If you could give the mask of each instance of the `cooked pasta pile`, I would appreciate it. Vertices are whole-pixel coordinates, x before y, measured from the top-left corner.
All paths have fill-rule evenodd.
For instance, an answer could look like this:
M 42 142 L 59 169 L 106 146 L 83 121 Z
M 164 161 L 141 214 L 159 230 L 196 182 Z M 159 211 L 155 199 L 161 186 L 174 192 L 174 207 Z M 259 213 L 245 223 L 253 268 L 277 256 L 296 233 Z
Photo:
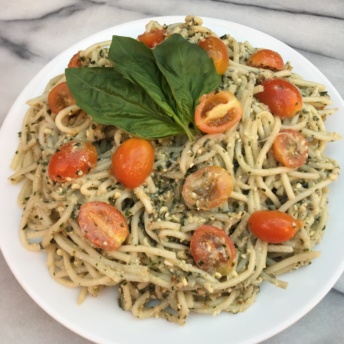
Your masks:
M 19 203 L 23 210 L 19 233 L 23 244 L 30 251 L 46 251 L 48 269 L 55 280 L 66 286 L 80 288 L 79 303 L 89 294 L 96 297 L 103 287 L 118 286 L 120 308 L 131 311 L 137 318 L 160 317 L 179 324 L 184 324 L 190 312 L 217 314 L 223 311 L 234 313 L 243 311 L 253 304 L 263 281 L 268 281 L 284 289 L 288 285 L 276 276 L 308 264 L 321 254 L 313 248 L 321 240 L 328 218 L 327 186 L 338 177 L 339 169 L 337 162 L 326 156 L 324 151 L 328 142 L 340 139 L 336 133 L 327 132 L 323 121 L 336 110 L 327 107 L 331 102 L 323 85 L 306 80 L 294 73 L 288 62 L 283 71 L 276 72 L 247 66 L 245 62 L 256 49 L 247 42 L 238 42 L 230 34 L 220 37 L 228 48 L 231 62 L 223 78 L 221 88 L 233 92 L 243 106 L 243 118 L 236 126 L 224 133 L 198 136 L 192 142 L 185 136 L 177 136 L 153 141 L 155 156 L 153 171 L 144 184 L 132 190 L 124 188 L 110 172 L 112 154 L 129 135 L 116 127 L 92 122 L 91 117 L 74 105 L 59 112 L 56 116 L 51 113 L 47 100 L 48 90 L 65 79 L 63 74 L 50 81 L 42 95 L 27 102 L 29 107 L 22 126 L 19 146 L 12 164 L 15 173 L 9 179 L 14 183 L 22 182 L 23 186 L 19 195 Z M 90 201 L 103 201 L 113 205 L 125 215 L 130 228 L 129 237 L 118 250 L 107 252 L 94 248 L 82 236 L 77 218 L 80 205 Z M 190 253 L 190 241 L 193 231 L 202 224 L 211 224 L 224 230 L 234 242 L 237 252 L 234 269 L 227 277 L 209 274 L 196 266 Z M 209 165 L 223 166 L 234 179 L 234 189 L 228 201 L 217 208 L 205 212 L 187 208 L 181 195 L 181 189 L 186 177 L 192 172 Z M 50 158 L 61 145 L 72 139 L 92 142 L 98 150 L 98 163 L 93 171 L 69 182 L 59 183 L 51 181 L 46 172 Z M 303 109 L 294 117 L 286 121 L 272 115 L 264 104 L 258 102 L 254 95 L 261 90 L 257 80 L 278 77 L 290 81 L 300 89 L 303 97 Z M 269 244 L 256 238 L 247 227 L 247 218 L 258 209 L 278 209 L 303 221 L 304 226 L 291 240 L 281 244 Z M 269 149 L 281 129 L 294 128 L 309 140 L 309 154 L 306 164 L 297 169 L 283 167 L 274 158 Z M 168 33 L 178 33 L 195 44 L 204 36 L 217 34 L 202 26 L 201 19 L 189 16 L 184 23 L 165 25 Z M 110 42 L 102 42 L 80 52 L 83 66 L 110 66 L 106 58 Z M 151 27 L 163 26 L 152 21 Z

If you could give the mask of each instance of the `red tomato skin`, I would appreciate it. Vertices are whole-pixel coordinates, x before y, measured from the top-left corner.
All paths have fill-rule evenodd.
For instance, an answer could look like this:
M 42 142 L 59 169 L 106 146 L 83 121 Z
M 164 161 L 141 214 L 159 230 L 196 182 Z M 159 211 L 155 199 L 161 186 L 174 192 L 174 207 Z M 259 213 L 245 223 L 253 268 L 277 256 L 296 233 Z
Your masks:
M 202 210 L 208 210 L 219 206 L 225 202 L 230 196 L 233 190 L 234 182 L 228 171 L 219 166 L 206 166 L 191 174 L 186 178 L 182 190 L 182 195 L 186 204 L 190 209 L 195 208 Z
M 80 51 L 76 53 L 75 53 L 70 60 L 68 64 L 68 68 L 78 68 L 82 66 L 81 61 Z
M 153 48 L 164 41 L 166 34 L 166 30 L 164 29 L 154 29 L 152 30 L 144 33 L 138 36 L 138 40 L 143 43 L 150 48 Z
M 52 89 L 51 89 L 48 95 L 48 104 L 51 110 L 54 114 L 58 114 L 60 111 L 69 106 L 76 104 L 76 101 L 72 95 L 70 91 L 66 82 L 62 82 L 58 84 Z
M 155 153 L 154 148 L 150 142 L 144 139 L 138 138 L 130 138 L 122 143 L 113 154 L 111 170 L 117 181 L 118 181 L 127 188 L 134 189 L 143 183 L 152 171 L 154 162 Z
M 110 251 L 118 249 L 120 247 L 127 237 L 129 232 L 127 223 L 125 218 L 119 210 L 107 203 L 98 201 L 89 202 L 82 205 L 79 211 L 78 218 L 80 229 L 84 237 L 94 246 L 102 249 L 106 251 Z
M 199 102 L 195 109 L 195 115 L 194 117 L 196 126 L 203 132 L 210 134 L 222 133 L 226 131 L 238 123 L 242 117 L 243 112 L 242 107 L 240 102 L 231 92 L 225 91 L 221 91 L 219 92 L 212 92 L 208 94 L 204 95 L 200 97 Z M 222 107 L 224 104 L 228 106 L 227 112 L 223 115 L 216 118 L 210 118 L 209 114 L 216 109 L 217 106 Z
M 48 174 L 51 179 L 57 182 L 65 182 L 73 180 L 80 177 L 93 169 L 97 163 L 98 154 L 96 149 L 91 142 L 81 142 L 73 140 L 61 146 L 51 157 L 48 167 Z
M 228 274 L 232 270 L 234 261 L 236 256 L 236 250 L 233 242 L 229 236 L 222 230 L 217 227 L 210 225 L 203 225 L 196 229 L 196 230 L 192 236 L 190 244 L 190 251 L 197 266 L 201 269 L 210 273 L 218 272 L 223 276 Z M 225 247 L 225 252 L 222 251 Z
M 282 243 L 292 239 L 299 229 L 302 228 L 303 224 L 301 220 L 294 219 L 291 215 L 277 210 L 260 210 L 251 214 L 248 220 L 248 227 L 253 234 L 258 238 L 269 243 L 276 244 Z
M 282 71 L 284 68 L 284 64 L 283 59 L 280 54 L 274 51 L 267 49 L 261 49 L 256 52 L 250 56 L 246 63 L 249 67 L 250 66 L 258 68 L 268 69 L 274 71 Z
M 228 50 L 226 46 L 223 41 L 219 38 L 214 36 L 210 36 L 201 40 L 198 44 L 201 48 L 205 50 L 210 58 L 212 58 L 216 69 L 217 73 L 221 75 L 225 73 L 229 65 L 229 55 Z
M 275 158 L 278 161 L 283 165 L 287 167 L 293 168 L 297 168 L 302 166 L 306 163 L 308 155 L 308 142 L 306 138 L 299 132 L 295 130 L 291 129 L 285 129 L 280 132 L 277 136 L 272 146 L 272 151 Z
M 264 90 L 254 95 L 261 102 L 267 105 L 273 115 L 281 117 L 282 119 L 287 118 L 291 118 L 295 116 L 302 108 L 303 103 L 302 100 L 302 96 L 298 88 L 291 83 L 283 79 L 277 78 L 264 80 L 261 84 L 264 88 Z

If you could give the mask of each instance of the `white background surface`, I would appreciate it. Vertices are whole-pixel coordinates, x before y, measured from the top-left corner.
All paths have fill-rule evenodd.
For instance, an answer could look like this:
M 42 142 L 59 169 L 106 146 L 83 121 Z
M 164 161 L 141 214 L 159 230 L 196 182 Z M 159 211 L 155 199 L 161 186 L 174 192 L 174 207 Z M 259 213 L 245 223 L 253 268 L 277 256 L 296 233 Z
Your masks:
M 267 33 L 285 42 L 303 55 L 325 74 L 343 97 L 344 93 L 344 44 L 344 1 L 326 1 L 326 9 L 322 1 L 279 1 L 223 1 L 219 2 L 207 0 L 201 1 L 129 1 L 83 1 L 59 0 L 52 3 L 40 0 L 36 0 L 32 5 L 25 1 L 14 0 L 8 4 L 1 4 L 0 21 L 0 73 L 1 77 L 0 90 L 1 109 L 0 114 L 1 124 L 14 101 L 24 87 L 41 68 L 54 57 L 73 44 L 98 31 L 124 22 L 153 16 L 191 14 L 229 20 L 246 25 Z M 88 342 L 65 328 L 49 316 L 32 301 L 15 279 L 1 256 L 0 261 L 0 317 L 1 343 L 55 343 L 63 341 L 70 343 L 83 343 Z M 344 283 L 343 276 L 329 293 L 309 314 L 288 329 L 265 342 L 269 343 L 335 343 L 344 342 L 344 321 L 342 316 L 344 309 Z

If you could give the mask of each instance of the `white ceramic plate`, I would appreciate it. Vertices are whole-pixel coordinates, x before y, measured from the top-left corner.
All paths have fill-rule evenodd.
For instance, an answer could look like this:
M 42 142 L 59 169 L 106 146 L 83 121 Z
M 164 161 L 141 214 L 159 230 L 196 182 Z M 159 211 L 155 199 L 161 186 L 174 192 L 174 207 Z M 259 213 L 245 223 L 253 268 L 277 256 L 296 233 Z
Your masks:
M 190 342 L 199 344 L 212 342 L 221 343 L 230 342 L 238 344 L 256 343 L 268 338 L 288 327 L 308 312 L 325 296 L 344 270 L 343 235 L 344 221 L 341 208 L 344 203 L 344 182 L 342 177 L 331 186 L 329 195 L 330 201 L 330 219 L 322 242 L 319 248 L 322 252 L 321 258 L 317 259 L 309 266 L 282 277 L 289 282 L 288 290 L 282 290 L 267 283 L 263 284 L 255 304 L 245 312 L 236 315 L 222 314 L 216 317 L 192 314 L 183 328 L 160 319 L 137 320 L 128 312 L 122 311 L 117 304 L 117 295 L 114 290 L 108 290 L 95 299 L 90 297 L 81 305 L 77 305 L 77 291 L 63 287 L 51 279 L 45 265 L 46 254 L 28 252 L 20 244 L 18 233 L 21 212 L 17 206 L 16 201 L 19 188 L 10 185 L 7 179 L 11 172 L 9 165 L 18 143 L 18 133 L 21 129 L 21 122 L 27 108 L 25 101 L 42 93 L 48 80 L 58 74 L 62 73 L 70 58 L 77 50 L 84 49 L 93 43 L 111 39 L 112 34 L 136 37 L 143 32 L 146 23 L 151 19 L 164 23 L 184 22 L 184 17 L 161 17 L 141 20 L 117 26 L 98 33 L 73 46 L 58 56 L 42 69 L 17 98 L 1 129 L 0 140 L 0 202 L 1 216 L 0 237 L 1 249 L 8 264 L 18 281 L 36 303 L 54 318 L 68 328 L 94 342 L 101 343 L 182 343 Z M 341 109 L 326 122 L 329 131 L 339 130 L 344 137 L 344 104 L 339 94 L 321 72 L 297 52 L 281 42 L 256 30 L 230 22 L 203 17 L 205 25 L 220 35 L 228 33 L 240 41 L 248 40 L 253 46 L 269 48 L 278 51 L 286 61 L 291 61 L 295 71 L 307 79 L 325 84 L 333 101 L 333 106 Z M 339 161 L 340 165 L 344 167 L 344 141 L 329 144 L 327 153 Z

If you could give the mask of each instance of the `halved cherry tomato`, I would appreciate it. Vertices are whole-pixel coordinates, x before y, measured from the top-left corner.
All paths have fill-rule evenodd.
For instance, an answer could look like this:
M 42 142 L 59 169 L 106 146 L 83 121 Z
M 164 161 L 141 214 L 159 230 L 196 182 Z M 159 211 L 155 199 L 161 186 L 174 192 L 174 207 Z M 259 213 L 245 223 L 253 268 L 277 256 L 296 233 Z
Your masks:
M 97 151 L 93 144 L 89 142 L 74 141 L 70 141 L 59 148 L 51 157 L 48 167 L 48 174 L 51 179 L 58 182 L 64 182 L 73 180 L 91 171 L 96 165 L 98 156 Z
M 297 168 L 305 164 L 308 156 L 308 142 L 306 138 L 299 132 L 295 130 L 291 129 L 285 129 L 280 132 L 275 139 L 272 147 L 272 151 L 275 159 L 287 167 L 293 168 Z
M 297 231 L 303 226 L 303 221 L 295 219 L 290 215 L 286 213 L 276 210 L 261 210 L 255 212 L 251 214 L 248 220 L 248 226 L 252 233 L 257 237 L 262 240 L 267 242 L 276 244 L 285 242 L 293 238 Z
M 142 184 L 152 171 L 155 155 L 154 149 L 150 142 L 144 139 L 138 138 L 132 138 L 123 142 L 117 149 L 112 156 L 112 165 L 111 170 L 116 179 L 127 188 L 132 189 L 137 187 Z
M 201 225 L 194 233 L 191 238 L 190 247 L 191 253 L 196 264 L 199 268 L 212 274 L 216 272 L 221 274 L 223 276 L 227 275 L 233 269 L 233 262 L 236 256 L 236 250 L 233 242 L 229 236 L 222 230 L 214 226 L 208 225 Z
M 283 79 L 277 78 L 273 79 L 269 79 L 262 82 L 261 84 L 264 88 L 264 90 L 254 95 L 261 102 L 268 106 L 272 114 L 278 116 L 282 118 L 291 118 L 296 115 L 296 113 L 302 109 L 302 96 L 299 90 L 296 86 L 289 82 Z
M 78 52 L 77 53 L 73 55 L 68 64 L 68 68 L 77 68 L 82 66 L 81 61 L 80 51 Z
M 247 61 L 246 64 L 253 67 L 267 69 L 274 71 L 280 71 L 284 69 L 284 63 L 282 58 L 281 55 L 274 51 L 267 49 L 261 49 L 251 55 Z
M 228 50 L 226 46 L 223 41 L 219 38 L 214 36 L 210 36 L 201 40 L 198 45 L 205 50 L 210 58 L 212 58 L 216 69 L 217 73 L 221 75 L 225 73 L 228 67 L 229 63 L 229 55 Z
M 76 102 L 70 91 L 66 82 L 63 82 L 58 84 L 52 89 L 51 89 L 48 95 L 48 104 L 52 112 L 55 114 L 59 113 L 62 110 L 67 107 L 75 104 Z
M 206 210 L 220 206 L 223 203 L 229 198 L 233 190 L 233 186 L 234 184 L 233 179 L 229 173 L 223 168 L 219 166 L 207 166 L 187 176 L 182 189 L 182 195 L 186 204 L 190 208 L 194 208 L 204 210 Z
M 232 127 L 239 122 L 242 117 L 242 107 L 240 102 L 230 91 L 222 91 L 218 92 L 214 92 L 201 96 L 199 100 L 201 102 L 196 106 L 195 113 L 195 125 L 203 132 L 211 134 L 216 133 L 221 133 Z
M 127 237 L 129 232 L 127 223 L 125 218 L 119 210 L 111 205 L 104 202 L 95 201 L 83 204 L 79 210 L 78 221 L 83 236 L 94 246 L 102 249 L 106 251 L 110 251 L 118 249 L 120 247 Z
M 150 48 L 154 48 L 157 45 L 164 41 L 166 33 L 166 30 L 164 29 L 154 29 L 152 30 L 144 33 L 138 36 L 138 40 L 143 43 Z

